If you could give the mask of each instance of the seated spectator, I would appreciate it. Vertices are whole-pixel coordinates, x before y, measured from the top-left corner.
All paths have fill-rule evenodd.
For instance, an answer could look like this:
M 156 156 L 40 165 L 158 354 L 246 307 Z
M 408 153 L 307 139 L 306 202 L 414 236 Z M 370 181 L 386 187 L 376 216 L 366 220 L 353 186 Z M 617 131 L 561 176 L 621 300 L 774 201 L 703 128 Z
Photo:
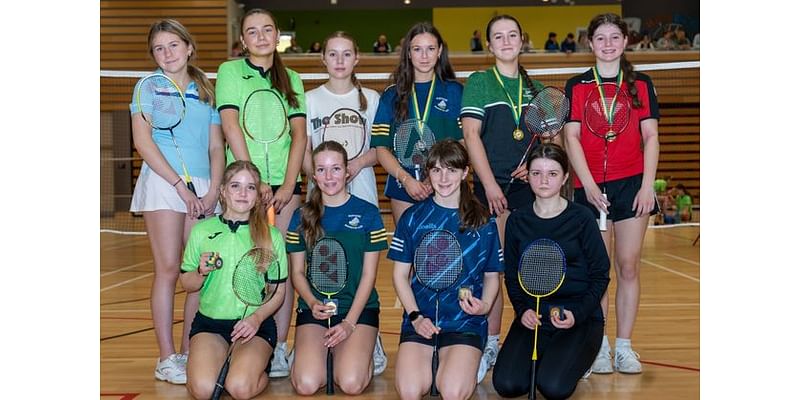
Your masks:
M 285 49 L 284 53 L 303 53 L 303 52 L 302 48 L 298 45 L 297 45 L 295 37 L 292 37 L 290 44 L 290 46 Z
M 483 51 L 482 42 L 481 37 L 480 30 L 475 30 L 471 39 L 470 40 L 470 50 L 473 52 L 479 52 Z
M 634 50 L 638 51 L 647 50 L 655 50 L 656 48 L 655 44 L 652 41 L 649 35 L 650 34 L 645 34 L 640 42 L 636 44 Z
M 687 50 L 691 49 L 692 44 L 687 37 L 685 31 L 682 27 L 678 27 L 675 31 L 675 40 L 677 49 L 682 50 Z
M 544 45 L 544 49 L 549 52 L 555 52 L 559 51 L 560 47 L 558 42 L 557 39 L 557 34 L 554 32 L 549 32 L 547 41 L 546 41 Z
M 237 41 L 233 43 L 230 54 L 230 58 L 238 58 L 243 56 L 244 54 L 242 49 L 242 45 L 240 41 Z
M 576 50 L 578 52 L 587 52 L 591 51 L 589 44 L 589 40 L 587 31 L 580 31 L 579 36 L 577 41 Z
M 392 48 L 388 41 L 386 35 L 380 34 L 377 40 L 373 45 L 373 52 L 376 53 L 387 53 L 387 54 L 392 52 Z
M 521 52 L 526 53 L 528 53 L 533 52 L 534 48 L 531 41 L 528 33 L 524 32 L 522 36 L 522 40 L 523 44 L 522 47 Z
M 308 53 L 321 53 L 322 49 L 321 48 L 321 43 L 318 41 L 314 41 L 309 47 Z
M 675 40 L 675 33 L 672 31 L 666 31 L 663 37 L 658 40 L 656 47 L 661 50 L 673 50 L 677 49 L 677 43 Z
M 700 34 L 699 32 L 694 36 L 693 41 L 693 43 L 692 48 L 698 50 L 700 49 Z
M 561 52 L 570 53 L 572 53 L 576 51 L 576 43 L 574 38 L 574 34 L 570 32 L 571 33 L 568 33 L 564 41 L 562 41 L 560 48 Z

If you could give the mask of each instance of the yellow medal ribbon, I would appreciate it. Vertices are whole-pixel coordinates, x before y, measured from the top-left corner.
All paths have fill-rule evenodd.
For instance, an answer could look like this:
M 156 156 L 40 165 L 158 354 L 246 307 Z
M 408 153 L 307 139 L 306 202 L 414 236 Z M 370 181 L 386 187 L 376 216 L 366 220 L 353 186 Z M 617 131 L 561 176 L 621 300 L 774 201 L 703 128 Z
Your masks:
M 423 124 L 427 123 L 431 103 L 434 91 L 435 86 L 436 76 L 434 75 L 433 79 L 430 86 L 423 115 L 421 120 L 418 124 L 420 134 L 422 134 L 423 128 Z M 415 114 L 416 119 L 420 121 L 420 116 L 417 97 L 415 89 L 416 82 L 415 84 L 412 84 L 412 91 L 413 103 Z
M 601 87 L 601 79 L 595 65 L 592 69 L 596 84 L 597 89 L 600 95 L 600 99 L 602 103 L 602 109 L 609 125 L 609 131 L 606 135 L 608 140 L 613 140 L 617 134 L 610 129 L 613 125 L 613 114 L 618 94 L 620 90 L 624 73 L 622 69 L 620 69 L 617 80 L 615 93 L 609 106 L 605 101 L 605 95 Z
M 509 100 L 515 119 L 516 128 L 513 133 L 514 139 L 518 141 L 524 139 L 524 134 L 520 127 L 522 110 L 522 90 L 523 86 L 522 81 L 522 76 L 518 77 L 518 100 L 517 104 L 514 103 L 509 93 L 506 89 L 501 78 L 496 66 L 494 66 L 493 69 L 494 74 L 498 82 Z

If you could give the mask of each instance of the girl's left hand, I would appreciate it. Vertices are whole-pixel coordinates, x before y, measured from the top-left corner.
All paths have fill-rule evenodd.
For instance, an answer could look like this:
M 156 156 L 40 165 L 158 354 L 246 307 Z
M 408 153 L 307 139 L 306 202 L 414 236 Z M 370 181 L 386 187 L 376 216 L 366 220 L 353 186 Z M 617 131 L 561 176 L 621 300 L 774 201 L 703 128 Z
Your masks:
M 483 315 L 487 314 L 490 310 L 488 303 L 483 302 L 480 298 L 474 297 L 470 292 L 467 296 L 459 300 L 459 305 L 467 314 L 474 315 Z
M 516 180 L 521 180 L 525 182 L 529 181 L 528 180 L 528 170 L 524 164 L 522 165 L 521 165 L 512 172 L 511 176 Z
M 655 203 L 655 193 L 652 185 L 641 187 L 637 193 L 634 199 L 632 207 L 632 211 L 636 212 L 636 217 L 647 216 L 653 210 Z
M 359 157 L 347 163 L 347 171 L 348 175 L 347 178 L 346 183 L 350 183 L 360 172 L 363 167 L 360 161 L 360 157 Z
M 275 212 L 279 213 L 283 207 L 291 201 L 295 185 L 294 182 L 291 186 L 283 185 L 277 190 L 270 201 L 271 205 L 275 208 Z
M 246 343 L 256 334 L 261 323 L 255 315 L 256 314 L 251 314 L 251 315 L 242 320 L 238 321 L 234 326 L 231 336 L 232 342 L 234 342 L 238 339 L 242 339 L 242 343 Z
M 331 348 L 348 339 L 354 330 L 349 323 L 343 321 L 327 330 L 323 336 L 325 339 L 324 346 Z
M 574 316 L 572 312 L 564 308 L 563 312 L 565 319 L 563 320 L 559 319 L 558 317 L 551 314 L 550 319 L 553 326 L 560 329 L 568 329 L 574 326 L 575 322 Z
M 200 199 L 202 203 L 204 208 L 203 215 L 207 217 L 214 215 L 216 212 L 216 207 L 218 199 L 216 190 L 211 190 L 207 193 Z

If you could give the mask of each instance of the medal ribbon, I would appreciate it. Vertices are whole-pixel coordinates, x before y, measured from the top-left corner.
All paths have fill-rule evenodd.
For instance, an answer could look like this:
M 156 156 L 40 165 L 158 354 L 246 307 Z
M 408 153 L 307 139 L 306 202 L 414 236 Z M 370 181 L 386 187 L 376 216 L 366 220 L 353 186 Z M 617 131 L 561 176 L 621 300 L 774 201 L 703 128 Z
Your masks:
M 515 118 L 516 128 L 520 129 L 522 109 L 522 88 L 523 88 L 521 75 L 518 79 L 519 83 L 518 90 L 518 100 L 517 105 L 515 105 L 509 93 L 506 89 L 500 76 L 496 66 L 494 66 L 493 69 L 494 74 L 498 82 L 502 88 L 508 99 L 511 105 L 512 111 Z
M 418 126 L 420 134 L 423 130 L 423 126 L 427 121 L 429 115 L 430 107 L 434 91 L 435 86 L 436 76 L 434 75 L 433 79 L 430 86 L 426 103 L 424 110 L 424 113 Z M 412 86 L 412 91 L 413 103 L 415 114 L 416 119 L 420 121 L 420 115 L 415 87 L 415 83 Z
M 602 103 L 602 107 L 605 117 L 609 124 L 609 130 L 613 125 L 613 113 L 615 106 L 617 96 L 621 87 L 622 82 L 623 78 L 623 72 L 621 68 L 618 74 L 618 78 L 616 84 L 616 90 L 613 98 L 610 105 L 607 105 L 605 101 L 605 95 L 601 88 L 601 79 L 595 65 L 592 69 L 598 91 L 600 95 L 600 99 Z

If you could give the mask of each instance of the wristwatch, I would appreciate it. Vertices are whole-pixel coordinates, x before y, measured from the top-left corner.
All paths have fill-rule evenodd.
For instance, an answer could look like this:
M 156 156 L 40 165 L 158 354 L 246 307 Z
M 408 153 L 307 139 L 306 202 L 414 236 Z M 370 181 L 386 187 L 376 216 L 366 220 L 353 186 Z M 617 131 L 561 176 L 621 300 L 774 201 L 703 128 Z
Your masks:
M 413 311 L 408 314 L 409 322 L 412 322 L 423 316 L 420 312 L 419 310 L 414 310 L 416 311 Z

